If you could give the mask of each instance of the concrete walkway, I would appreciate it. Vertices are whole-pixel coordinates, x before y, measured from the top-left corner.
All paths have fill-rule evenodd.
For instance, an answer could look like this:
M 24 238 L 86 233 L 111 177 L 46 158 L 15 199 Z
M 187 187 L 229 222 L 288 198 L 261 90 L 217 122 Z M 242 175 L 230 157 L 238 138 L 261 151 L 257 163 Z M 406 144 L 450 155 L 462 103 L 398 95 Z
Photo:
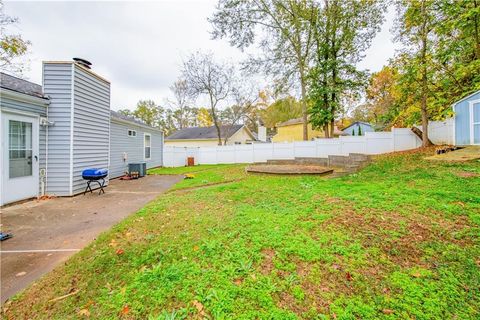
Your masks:
M 182 179 L 182 176 L 147 176 L 138 180 L 123 181 L 116 179 L 111 181 L 104 194 L 100 195 L 96 192 L 72 197 L 28 202 L 1 209 L 1 231 L 14 233 L 13 238 L 0 242 L 1 280 L 1 304 L 6 300 L 61 263 L 95 239 L 99 234 L 139 209 Z
M 428 160 L 439 161 L 469 161 L 477 159 L 480 159 L 480 146 L 467 146 L 467 147 L 453 151 L 424 158 Z

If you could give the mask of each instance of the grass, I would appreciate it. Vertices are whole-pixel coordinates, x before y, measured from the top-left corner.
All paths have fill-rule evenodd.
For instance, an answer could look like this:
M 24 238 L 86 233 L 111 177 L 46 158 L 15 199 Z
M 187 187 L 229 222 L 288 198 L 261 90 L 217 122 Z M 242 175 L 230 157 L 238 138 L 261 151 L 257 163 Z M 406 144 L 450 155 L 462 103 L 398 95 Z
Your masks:
M 68 319 L 89 317 L 95 319 L 182 319 L 186 318 L 253 319 L 479 319 L 480 312 L 480 162 L 458 163 L 425 162 L 423 152 L 383 156 L 359 173 L 335 179 L 328 179 L 311 176 L 288 177 L 245 174 L 241 165 L 205 166 L 194 167 L 196 178 L 180 182 L 174 190 L 160 197 L 104 234 L 62 266 L 50 273 L 6 305 L 3 315 L 6 319 Z M 156 169 L 155 174 L 185 173 L 192 168 Z M 78 290 L 76 294 L 54 302 L 50 300 Z
M 149 170 L 149 174 L 163 175 L 180 174 L 193 174 L 195 178 L 193 179 L 186 179 L 175 185 L 171 190 L 188 189 L 232 182 L 241 180 L 247 177 L 245 170 L 245 165 L 240 165 L 236 164 L 234 165 L 204 165 L 188 167 L 164 168 L 160 168 Z

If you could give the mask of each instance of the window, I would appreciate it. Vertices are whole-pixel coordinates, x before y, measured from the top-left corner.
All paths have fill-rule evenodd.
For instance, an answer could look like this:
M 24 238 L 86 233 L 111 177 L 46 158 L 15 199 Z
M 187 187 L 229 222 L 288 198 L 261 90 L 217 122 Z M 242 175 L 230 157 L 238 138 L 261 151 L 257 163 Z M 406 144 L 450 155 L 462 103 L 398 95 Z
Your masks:
M 131 137 L 136 137 L 137 134 L 135 130 L 129 129 L 128 130 L 128 136 Z
M 146 133 L 144 135 L 144 159 L 147 160 L 151 158 L 151 135 Z
M 233 144 L 237 145 L 241 145 L 241 142 L 236 142 Z
M 32 176 L 32 123 L 13 120 L 9 120 L 9 129 L 8 133 L 9 143 L 9 178 L 14 178 L 28 176 Z

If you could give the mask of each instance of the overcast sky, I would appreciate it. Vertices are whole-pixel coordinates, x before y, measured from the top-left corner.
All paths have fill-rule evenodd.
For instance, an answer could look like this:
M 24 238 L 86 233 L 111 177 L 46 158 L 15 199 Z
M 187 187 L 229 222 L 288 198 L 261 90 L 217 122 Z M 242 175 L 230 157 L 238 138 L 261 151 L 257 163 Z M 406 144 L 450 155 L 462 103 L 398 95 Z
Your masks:
M 235 63 L 240 61 L 245 57 L 238 49 L 230 47 L 226 40 L 211 40 L 209 32 L 211 28 L 207 20 L 214 11 L 216 0 L 140 2 L 18 2 L 6 1 L 4 9 L 7 14 L 20 18 L 20 24 L 12 31 L 21 33 L 24 38 L 31 41 L 30 69 L 25 75 L 28 80 L 41 84 L 41 62 L 45 60 L 70 60 L 74 57 L 82 57 L 93 63 L 92 70 L 111 81 L 111 109 L 116 110 L 123 108 L 133 109 L 139 99 L 152 99 L 162 105 L 164 100 L 171 97 L 169 87 L 179 77 L 182 62 L 189 54 L 199 50 L 213 52 L 218 59 L 229 60 Z M 372 46 L 359 66 L 364 69 L 377 71 L 395 54 L 390 31 L 394 11 L 390 10 L 381 31 L 375 39 Z

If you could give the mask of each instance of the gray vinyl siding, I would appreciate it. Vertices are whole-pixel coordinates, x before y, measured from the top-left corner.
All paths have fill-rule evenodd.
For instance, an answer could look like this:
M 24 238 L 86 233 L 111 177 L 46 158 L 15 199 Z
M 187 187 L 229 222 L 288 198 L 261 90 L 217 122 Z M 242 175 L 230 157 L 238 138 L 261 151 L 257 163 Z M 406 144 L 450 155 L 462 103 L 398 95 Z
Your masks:
M 47 117 L 47 102 L 43 105 L 27 102 L 1 97 L 0 101 L 0 105 L 1 109 L 6 109 L 23 112 L 26 112 L 38 115 L 42 117 Z M 46 127 L 39 125 L 39 170 L 43 169 L 46 165 Z M 40 180 L 39 182 L 39 194 L 40 192 Z
M 110 106 L 110 84 L 98 78 L 79 67 L 75 64 L 74 75 L 74 117 L 73 140 L 73 179 L 72 194 L 76 194 L 84 191 L 86 184 L 82 177 L 82 171 L 88 168 L 108 168 L 109 146 Z
M 53 121 L 55 125 L 48 127 L 48 152 L 47 175 L 47 187 L 46 191 L 48 194 L 61 196 L 70 195 L 70 147 L 72 92 L 72 63 L 43 63 L 43 86 L 44 94 L 50 97 L 51 102 L 48 108 L 48 117 L 49 121 Z
M 144 127 L 135 125 L 134 123 L 130 124 L 112 119 L 110 126 L 111 133 L 110 136 L 110 168 L 109 170 L 110 178 L 115 178 L 123 175 L 127 168 L 129 163 L 147 161 L 147 168 L 151 168 L 161 166 L 163 163 L 163 132 L 153 129 L 148 129 Z M 144 133 L 149 133 L 151 136 L 151 160 L 144 160 Z M 128 129 L 136 130 L 137 134 L 136 137 L 128 137 Z M 127 152 L 127 161 L 123 161 L 123 154 Z

